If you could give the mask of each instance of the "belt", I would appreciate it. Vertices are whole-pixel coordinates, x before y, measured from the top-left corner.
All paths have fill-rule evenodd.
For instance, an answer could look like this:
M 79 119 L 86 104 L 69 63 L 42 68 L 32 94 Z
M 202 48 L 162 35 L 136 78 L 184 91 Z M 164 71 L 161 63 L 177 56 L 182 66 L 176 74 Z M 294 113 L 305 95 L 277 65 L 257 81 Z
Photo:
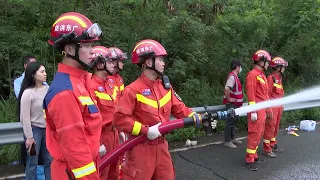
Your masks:
M 150 145 L 156 145 L 164 143 L 165 139 L 163 136 L 160 137 L 153 140 L 149 140 L 146 142 Z

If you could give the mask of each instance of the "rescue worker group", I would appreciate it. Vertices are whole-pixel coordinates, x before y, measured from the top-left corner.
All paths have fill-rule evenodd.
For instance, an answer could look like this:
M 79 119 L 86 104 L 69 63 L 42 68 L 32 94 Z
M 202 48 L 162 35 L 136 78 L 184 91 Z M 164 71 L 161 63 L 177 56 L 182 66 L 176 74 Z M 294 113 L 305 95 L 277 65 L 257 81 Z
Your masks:
M 46 139 L 47 147 L 53 159 L 51 166 L 51 176 L 52 180 L 83 179 L 96 180 L 100 179 L 147 180 L 155 179 L 160 180 L 175 180 L 175 173 L 171 157 L 168 148 L 168 143 L 159 130 L 161 123 L 170 121 L 170 115 L 179 118 L 192 117 L 196 119 L 199 115 L 186 106 L 164 77 L 165 63 L 164 59 L 167 55 L 166 49 L 157 41 L 150 39 L 141 40 L 133 47 L 131 62 L 139 66 L 142 71 L 141 75 L 132 83 L 124 87 L 124 81 L 119 73 L 124 68 L 123 61 L 129 58 L 126 53 L 116 47 L 92 46 L 101 37 L 102 31 L 97 23 L 94 23 L 84 15 L 76 12 L 68 12 L 59 16 L 53 24 L 48 42 L 64 55 L 44 100 L 44 110 L 47 124 L 46 133 Z M 245 87 L 248 99 L 249 105 L 274 98 L 282 97 L 284 93 L 282 85 L 282 74 L 288 64 L 282 57 L 271 58 L 270 54 L 264 50 L 257 50 L 252 57 L 254 68 L 247 74 Z M 251 170 L 256 171 L 259 164 L 264 162 L 257 154 L 257 149 L 261 139 L 263 139 L 264 154 L 268 157 L 276 157 L 275 151 L 282 152 L 276 141 L 283 107 L 276 107 L 248 113 L 248 139 L 245 162 L 246 166 Z M 242 86 L 237 74 L 241 71 L 241 63 L 238 59 L 231 63 L 232 70 L 228 77 L 223 103 L 231 109 L 242 106 L 243 100 Z M 119 157 L 118 161 L 99 172 L 97 162 L 129 137 L 143 135 L 147 136 L 147 141 L 139 144 L 126 152 L 125 158 Z M 238 116 L 227 117 L 228 135 L 230 132 L 230 142 L 241 143 L 234 138 L 234 122 Z M 266 77 L 265 72 L 270 65 L 273 69 L 272 74 Z M 215 120 L 210 124 L 213 129 L 217 126 Z

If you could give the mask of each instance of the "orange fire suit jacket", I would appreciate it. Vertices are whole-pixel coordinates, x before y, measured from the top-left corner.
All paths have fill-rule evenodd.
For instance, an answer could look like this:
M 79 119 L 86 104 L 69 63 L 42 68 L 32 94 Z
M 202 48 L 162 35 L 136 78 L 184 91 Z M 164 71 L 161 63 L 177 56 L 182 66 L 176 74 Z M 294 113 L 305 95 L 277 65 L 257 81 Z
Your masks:
M 149 127 L 154 125 L 160 122 L 165 122 L 170 121 L 170 114 L 177 118 L 182 118 L 190 116 L 194 114 L 191 109 L 185 106 L 180 97 L 176 94 L 172 88 L 168 89 L 165 89 L 162 84 L 162 80 L 158 79 L 154 81 L 149 80 L 143 73 L 138 79 L 124 89 L 122 97 L 120 98 L 118 106 L 116 108 L 113 120 L 115 127 L 124 132 L 133 135 L 138 135 L 142 134 L 146 135 Z
M 58 161 L 67 164 L 68 170 L 73 172 L 74 177 L 82 179 L 100 179 L 95 164 L 98 157 L 98 150 L 100 145 L 99 141 L 100 139 L 102 119 L 98 109 L 90 97 L 90 95 L 85 86 L 85 79 L 88 74 L 86 71 L 79 69 L 60 63 L 58 66 L 58 70 L 53 80 L 46 96 L 43 104 L 45 112 L 47 126 L 46 131 L 46 145 L 54 161 Z
M 282 83 L 282 79 L 280 75 L 278 73 L 274 72 L 267 77 L 267 78 L 269 89 L 269 97 L 272 99 L 280 98 L 284 96 L 284 91 Z
M 112 119 L 115 108 L 115 106 L 116 102 L 114 100 L 112 96 L 112 94 L 114 91 L 114 84 L 95 75 L 93 75 L 91 82 L 90 89 L 90 93 L 92 98 L 97 104 L 103 119 L 102 125 L 104 125 L 112 123 Z
M 114 83 L 114 91 L 116 92 L 115 94 L 117 95 L 117 99 L 119 99 L 121 96 L 124 89 L 124 81 L 122 77 L 117 73 L 116 74 L 109 76 L 108 77 L 109 81 L 112 83 Z
M 255 104 L 262 101 L 269 100 L 268 89 L 268 83 L 265 75 L 263 71 L 257 68 L 255 68 L 247 74 L 246 83 L 247 96 L 249 104 L 250 105 Z M 267 109 L 267 110 L 269 113 L 271 109 Z

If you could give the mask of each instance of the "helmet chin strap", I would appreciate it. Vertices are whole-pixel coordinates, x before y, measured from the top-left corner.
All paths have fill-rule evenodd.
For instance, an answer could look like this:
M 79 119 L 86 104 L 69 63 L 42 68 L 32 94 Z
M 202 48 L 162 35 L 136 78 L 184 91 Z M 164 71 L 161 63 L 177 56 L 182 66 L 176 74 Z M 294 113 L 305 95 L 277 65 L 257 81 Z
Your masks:
M 67 56 L 78 62 L 84 70 L 88 70 L 87 71 L 92 68 L 92 64 L 87 64 L 83 62 L 79 59 L 79 54 L 80 44 L 78 43 L 76 43 L 75 51 L 75 55 L 74 56 L 69 54 L 64 51 L 63 51 L 66 55 Z
M 164 74 L 158 71 L 155 67 L 155 57 L 152 57 L 152 67 L 146 66 L 146 68 L 152 70 L 156 72 L 159 77 L 162 77 Z
M 108 75 L 113 75 L 113 73 L 108 70 L 106 66 L 106 65 L 103 66 L 105 67 L 100 69 L 98 68 L 97 67 L 97 71 L 106 71 Z

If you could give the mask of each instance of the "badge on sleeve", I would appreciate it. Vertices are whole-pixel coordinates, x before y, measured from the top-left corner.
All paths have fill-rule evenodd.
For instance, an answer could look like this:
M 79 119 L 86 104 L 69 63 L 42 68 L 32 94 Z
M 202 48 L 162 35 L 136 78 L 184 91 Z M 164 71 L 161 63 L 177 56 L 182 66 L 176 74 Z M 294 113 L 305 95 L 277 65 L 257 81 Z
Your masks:
M 181 97 L 175 92 L 174 93 L 175 97 L 180 101 L 182 101 Z
M 103 92 L 104 90 L 105 89 L 101 86 L 100 86 L 97 88 L 99 92 Z

